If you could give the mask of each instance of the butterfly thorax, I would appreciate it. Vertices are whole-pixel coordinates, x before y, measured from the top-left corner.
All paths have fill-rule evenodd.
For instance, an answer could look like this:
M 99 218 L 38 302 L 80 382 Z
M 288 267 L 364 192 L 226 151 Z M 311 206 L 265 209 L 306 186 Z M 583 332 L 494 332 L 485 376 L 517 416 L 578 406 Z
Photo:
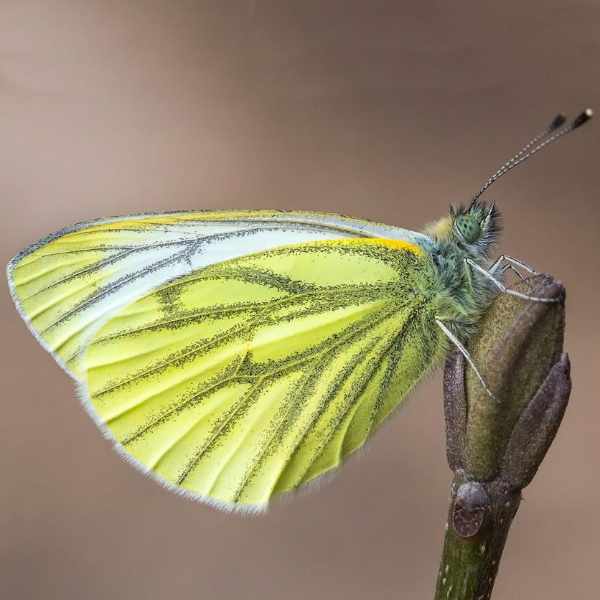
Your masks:
M 436 270 L 438 281 L 437 309 L 439 315 L 462 341 L 466 341 L 476 329 L 478 323 L 497 293 L 497 289 L 492 282 L 468 263 L 467 259 L 487 270 L 490 266 L 489 255 L 497 239 L 500 229 L 500 216 L 495 206 L 477 203 L 467 208 L 451 208 L 450 215 L 428 226 L 425 231 L 431 241 L 430 253 Z

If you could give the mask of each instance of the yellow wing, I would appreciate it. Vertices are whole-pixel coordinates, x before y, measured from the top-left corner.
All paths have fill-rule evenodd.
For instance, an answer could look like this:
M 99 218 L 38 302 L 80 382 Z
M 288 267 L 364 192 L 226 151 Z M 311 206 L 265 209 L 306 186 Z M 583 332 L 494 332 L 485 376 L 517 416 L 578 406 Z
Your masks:
M 272 497 L 294 489 L 339 466 L 348 455 L 360 447 L 441 354 L 443 348 L 435 327 L 428 290 L 433 290 L 435 275 L 430 258 L 417 245 L 393 240 L 359 239 L 308 243 L 279 248 L 209 266 L 170 283 L 117 311 L 95 334 L 83 353 L 84 391 L 90 411 L 102 429 L 117 442 L 117 448 L 138 467 L 176 491 L 227 509 L 261 510 Z
M 79 359 L 87 341 L 93 333 L 111 313 L 166 282 L 214 263 L 274 247 L 294 243 L 347 238 L 380 237 L 403 239 L 413 242 L 426 238 L 413 232 L 332 214 L 270 211 L 215 211 L 174 213 L 107 219 L 79 224 L 49 236 L 20 253 L 8 265 L 9 286 L 18 309 L 36 337 L 67 372 L 76 378 L 80 377 Z

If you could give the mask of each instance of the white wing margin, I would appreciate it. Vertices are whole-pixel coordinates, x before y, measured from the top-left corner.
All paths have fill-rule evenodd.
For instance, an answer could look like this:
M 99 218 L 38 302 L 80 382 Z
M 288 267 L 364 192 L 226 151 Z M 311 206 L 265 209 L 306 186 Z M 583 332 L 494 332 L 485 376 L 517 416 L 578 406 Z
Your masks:
M 169 281 L 218 262 L 288 244 L 357 237 L 385 237 L 425 246 L 430 240 L 422 234 L 403 229 L 329 213 L 266 211 L 196 211 L 138 215 L 89 221 L 72 226 L 46 237 L 22 251 L 9 262 L 7 269 L 9 289 L 19 312 L 37 339 L 72 377 L 80 379 L 79 357 L 89 338 L 113 312 Z

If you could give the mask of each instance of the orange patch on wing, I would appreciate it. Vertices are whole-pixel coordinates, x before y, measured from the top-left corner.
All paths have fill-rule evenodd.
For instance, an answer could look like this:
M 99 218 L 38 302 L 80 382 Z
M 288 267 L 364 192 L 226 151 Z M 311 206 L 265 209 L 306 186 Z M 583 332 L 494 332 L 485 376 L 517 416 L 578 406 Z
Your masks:
M 386 238 L 352 238 L 354 239 L 331 240 L 320 242 L 315 242 L 315 244 L 349 245 L 380 245 L 391 249 L 408 251 L 418 256 L 424 255 L 424 250 L 416 244 L 401 240 Z

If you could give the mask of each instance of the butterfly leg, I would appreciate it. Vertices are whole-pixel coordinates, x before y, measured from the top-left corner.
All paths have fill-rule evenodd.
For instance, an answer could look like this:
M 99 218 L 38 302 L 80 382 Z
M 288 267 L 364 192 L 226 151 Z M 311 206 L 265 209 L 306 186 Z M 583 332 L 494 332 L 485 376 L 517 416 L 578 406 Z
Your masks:
M 547 303 L 551 303 L 561 301 L 557 298 L 545 298 L 528 295 L 518 291 L 507 288 L 504 284 L 496 279 L 492 273 L 483 268 L 471 259 L 467 258 L 465 260 L 470 267 L 478 271 L 489 280 L 503 293 L 531 301 Z
M 507 255 L 501 255 L 491 266 L 488 270 L 489 273 L 494 274 L 499 270 L 501 275 L 510 270 L 521 282 L 525 282 L 526 278 L 519 270 L 519 268 L 531 275 L 536 275 L 540 274 L 535 269 L 535 268 L 523 261 Z
M 520 273 L 518 269 L 514 266 L 506 255 L 502 255 L 496 259 L 489 268 L 488 271 L 489 273 L 494 274 L 499 273 L 502 277 L 507 271 L 511 271 L 520 281 L 524 281 L 525 277 Z M 468 270 L 467 272 L 469 273 L 472 271 Z
M 521 268 L 529 273 L 534 275 L 538 273 L 534 268 L 523 261 L 507 255 L 501 255 L 491 266 L 489 269 L 489 273 L 494 274 L 500 266 L 504 263 Z M 518 274 L 518 270 L 517 272 L 514 268 L 513 270 Z
M 435 318 L 435 322 L 442 331 L 463 355 L 475 373 L 486 392 L 491 398 L 496 399 L 490 390 L 475 364 L 467 349 L 464 346 L 443 322 L 440 318 Z
M 525 281 L 526 278 L 511 264 L 508 263 L 503 265 L 498 269 L 495 270 L 499 270 L 501 275 L 504 275 L 507 271 L 511 271 L 520 281 Z

